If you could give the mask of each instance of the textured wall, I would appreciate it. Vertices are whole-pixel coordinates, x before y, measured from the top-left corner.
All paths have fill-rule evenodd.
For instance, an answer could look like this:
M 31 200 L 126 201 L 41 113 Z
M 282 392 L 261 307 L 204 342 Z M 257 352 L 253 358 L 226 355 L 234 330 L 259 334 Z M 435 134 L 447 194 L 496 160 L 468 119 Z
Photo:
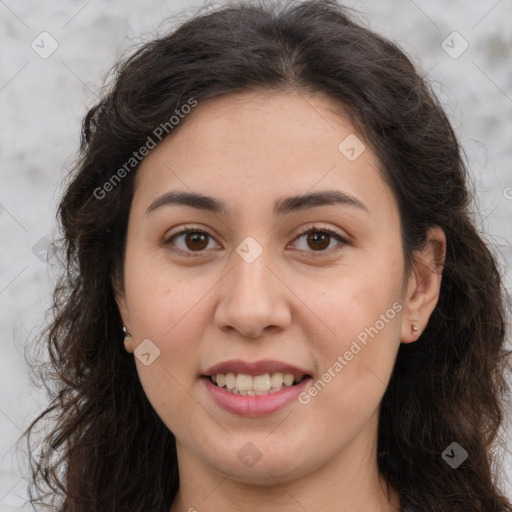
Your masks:
M 55 229 L 55 206 L 62 189 L 61 181 L 75 154 L 79 138 L 79 123 L 87 108 L 93 104 L 104 75 L 118 56 L 130 46 L 154 36 L 165 18 L 181 11 L 179 19 L 185 18 L 204 3 L 195 1 L 90 0 L 51 2 L 0 0 L 0 153 L 1 157 L 0 204 L 0 321 L 1 341 L 0 374 L 0 511 L 22 510 L 26 495 L 22 443 L 17 451 L 15 443 L 21 432 L 45 403 L 44 395 L 31 384 L 23 350 L 26 341 L 35 335 L 49 301 L 53 282 L 53 269 L 45 263 L 45 251 Z M 511 159 L 512 79 L 512 0 L 383 0 L 375 1 L 345 2 L 365 13 L 368 25 L 398 42 L 433 81 L 465 148 L 477 191 L 479 225 L 498 249 L 509 290 L 512 283 L 512 182 Z M 502 487 L 512 497 L 510 457 L 506 457 Z

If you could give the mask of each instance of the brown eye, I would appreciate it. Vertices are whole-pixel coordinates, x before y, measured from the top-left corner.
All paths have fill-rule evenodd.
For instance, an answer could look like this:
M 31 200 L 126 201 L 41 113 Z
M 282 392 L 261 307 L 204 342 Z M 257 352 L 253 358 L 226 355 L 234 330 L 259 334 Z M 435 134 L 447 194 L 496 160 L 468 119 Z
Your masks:
M 207 236 L 210 236 L 205 233 L 197 232 L 193 232 L 185 234 L 185 243 L 188 248 L 195 251 L 199 250 L 203 250 L 208 244 Z
M 317 252 L 322 253 L 332 252 L 327 250 L 334 238 L 338 243 L 337 245 L 341 247 L 349 243 L 337 233 L 331 230 L 313 227 L 301 233 L 296 240 L 305 240 L 301 245 L 299 242 L 299 250 L 313 253 Z
M 209 241 L 214 239 L 208 233 L 196 230 L 183 230 L 170 237 L 165 243 L 173 253 L 180 253 L 186 256 L 195 255 L 191 253 L 197 253 L 198 256 L 202 254 L 208 247 Z
M 326 249 L 329 245 L 331 235 L 324 232 L 316 232 L 307 234 L 307 243 L 310 244 L 310 247 L 316 250 L 322 250 Z
M 206 253 L 209 246 L 209 242 L 214 240 L 212 236 L 206 232 L 197 230 L 188 229 L 177 233 L 170 237 L 165 243 L 172 252 L 187 256 L 201 256 Z M 311 256 L 315 256 L 330 252 L 331 243 L 336 239 L 339 250 L 349 243 L 337 233 L 331 230 L 318 228 L 313 227 L 305 231 L 298 236 L 296 240 L 303 241 L 299 250 L 310 253 Z

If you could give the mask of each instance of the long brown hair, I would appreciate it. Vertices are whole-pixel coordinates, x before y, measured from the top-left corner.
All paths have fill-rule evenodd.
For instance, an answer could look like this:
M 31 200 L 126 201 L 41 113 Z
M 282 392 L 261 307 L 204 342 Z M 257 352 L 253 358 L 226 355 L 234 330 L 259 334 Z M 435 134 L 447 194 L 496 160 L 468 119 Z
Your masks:
M 496 445 L 504 416 L 503 402 L 510 391 L 504 373 L 510 369 L 510 352 L 505 350 L 507 299 L 495 257 L 475 227 L 467 171 L 460 145 L 436 96 L 408 58 L 396 45 L 367 29 L 334 0 L 300 2 L 233 2 L 189 20 L 171 33 L 145 44 L 114 68 L 113 82 L 83 120 L 80 154 L 58 209 L 60 245 L 64 271 L 55 289 L 51 320 L 42 335 L 51 360 L 41 373 L 52 402 L 26 429 L 27 441 L 38 423 L 54 417 L 43 439 L 47 464 L 33 458 L 30 491 L 31 503 L 46 503 L 49 498 L 60 512 L 168 512 L 179 485 L 175 439 L 152 408 L 139 381 L 133 356 L 124 351 L 121 321 L 112 290 L 122 272 L 127 223 L 137 168 L 130 169 L 103 194 L 98 192 L 159 127 L 193 98 L 197 101 L 256 88 L 320 92 L 344 110 L 363 139 L 374 149 L 400 210 L 404 257 L 409 266 L 429 227 L 439 225 L 447 236 L 447 250 L 439 301 L 421 337 L 415 343 L 401 344 L 392 376 L 382 401 L 378 437 L 378 467 L 385 479 L 401 493 L 402 510 L 440 512 L 512 512 L 512 504 L 498 491 Z M 451 467 L 442 454 L 454 441 L 469 454 L 458 468 Z

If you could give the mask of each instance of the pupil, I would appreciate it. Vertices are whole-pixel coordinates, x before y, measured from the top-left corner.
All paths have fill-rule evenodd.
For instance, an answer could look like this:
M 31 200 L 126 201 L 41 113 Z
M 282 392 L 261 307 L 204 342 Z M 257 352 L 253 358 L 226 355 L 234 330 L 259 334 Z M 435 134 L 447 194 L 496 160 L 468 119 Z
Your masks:
M 205 234 L 199 233 L 192 233 L 187 235 L 186 239 L 187 243 L 187 246 L 191 249 L 199 249 L 197 250 L 203 249 L 206 247 L 207 243 L 205 244 L 206 237 Z M 192 240 L 192 246 L 188 243 Z M 199 247 L 195 246 L 194 248 L 194 245 L 198 243 Z
M 325 249 L 329 244 L 329 239 L 330 235 L 329 235 L 325 233 L 316 232 L 309 235 L 308 240 L 308 242 L 313 242 L 313 244 L 319 243 L 317 237 L 320 237 L 320 241 L 321 247 L 316 247 L 320 249 Z M 322 244 L 322 240 L 323 238 L 323 242 Z

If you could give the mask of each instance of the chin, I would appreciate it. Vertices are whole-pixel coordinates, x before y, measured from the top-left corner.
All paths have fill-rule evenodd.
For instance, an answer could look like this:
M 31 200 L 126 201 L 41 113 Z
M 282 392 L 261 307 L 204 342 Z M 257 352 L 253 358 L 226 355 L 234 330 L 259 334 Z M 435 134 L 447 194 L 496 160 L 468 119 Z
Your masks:
M 303 447 L 303 443 L 289 444 L 285 446 L 279 441 L 271 440 L 267 433 L 258 435 L 248 435 L 238 438 L 228 446 L 219 448 L 218 452 L 206 455 L 207 462 L 218 471 L 225 475 L 229 475 L 230 479 L 246 484 L 267 486 L 296 479 L 308 473 L 308 456 Z M 310 463 L 312 462 L 313 454 L 311 454 Z
M 249 485 L 264 486 L 273 486 L 279 483 L 284 483 L 295 479 L 302 476 L 297 470 L 295 464 L 290 464 L 290 458 L 288 461 L 282 460 L 268 460 L 264 462 L 261 458 L 253 467 L 245 467 L 239 463 L 235 463 L 231 460 L 219 461 L 215 468 L 220 472 L 228 476 L 232 480 Z M 290 470 L 290 467 L 294 468 L 293 474 Z

